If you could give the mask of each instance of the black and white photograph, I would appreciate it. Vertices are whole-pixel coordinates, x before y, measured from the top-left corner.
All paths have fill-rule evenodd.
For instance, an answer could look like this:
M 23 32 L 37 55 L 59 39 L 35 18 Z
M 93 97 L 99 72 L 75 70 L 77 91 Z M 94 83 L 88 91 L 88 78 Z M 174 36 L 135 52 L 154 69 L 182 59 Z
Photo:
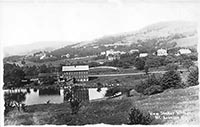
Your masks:
M 176 125 L 197 126 L 200 124 L 199 105 L 199 80 L 198 53 L 200 10 L 200 1 L 198 0 L 127 0 L 0 0 L 0 36 L 1 58 L 1 98 L 0 102 L 1 116 L 0 126 L 14 126 L 21 125 L 25 126 L 38 125 L 65 125 L 69 126 L 100 125 L 108 126 L 125 125 L 129 126 L 136 125 Z

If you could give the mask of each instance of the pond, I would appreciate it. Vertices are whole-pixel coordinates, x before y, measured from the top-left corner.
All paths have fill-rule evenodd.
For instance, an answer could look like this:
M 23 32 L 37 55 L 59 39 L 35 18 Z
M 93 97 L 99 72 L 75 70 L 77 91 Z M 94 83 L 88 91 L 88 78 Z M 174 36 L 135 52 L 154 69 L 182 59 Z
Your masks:
M 63 103 L 63 102 L 68 100 L 66 96 L 66 93 L 69 91 L 65 89 L 21 89 L 21 91 L 16 91 L 9 92 L 9 90 L 4 90 L 5 98 L 5 99 L 9 99 L 15 101 L 21 102 L 27 105 L 42 104 L 47 103 L 48 101 L 51 103 Z M 98 88 L 80 88 L 76 90 L 73 94 L 78 98 L 83 101 L 92 101 L 92 100 L 104 98 L 107 88 L 105 87 L 100 89 Z

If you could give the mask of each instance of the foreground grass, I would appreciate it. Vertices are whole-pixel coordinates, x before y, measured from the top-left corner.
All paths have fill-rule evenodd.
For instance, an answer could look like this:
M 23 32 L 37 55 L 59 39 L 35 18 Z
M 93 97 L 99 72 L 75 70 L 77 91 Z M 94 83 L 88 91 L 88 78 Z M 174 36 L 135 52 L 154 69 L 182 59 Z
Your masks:
M 113 84 L 114 85 L 119 84 L 119 85 L 124 87 L 128 86 L 129 87 L 133 87 L 137 84 L 141 83 L 141 80 L 145 79 L 146 77 L 147 79 L 147 75 L 141 74 L 143 75 L 138 75 L 122 76 L 116 76 L 108 77 L 110 76 L 106 77 L 99 77 L 95 79 L 91 80 L 87 82 L 87 85 L 92 86 L 96 86 L 97 83 L 100 83 L 104 85 L 109 85 Z
M 143 96 L 137 93 L 133 90 L 131 93 L 131 97 L 122 96 L 117 98 L 96 102 L 82 103 L 82 107 L 77 115 L 71 115 L 70 107 L 68 103 L 58 104 L 48 104 L 36 105 L 28 106 L 28 112 L 17 112 L 16 110 L 9 113 L 5 118 L 5 125 L 28 125 L 35 124 L 33 125 L 53 124 L 60 125 L 64 124 L 71 125 L 100 124 L 98 123 L 113 124 L 129 124 L 128 115 L 130 108 L 135 107 L 140 109 L 141 111 L 148 112 L 154 117 L 156 118 L 152 124 L 199 124 L 199 95 L 198 97 L 199 91 L 199 86 L 191 87 L 183 89 L 175 89 L 177 90 L 171 89 L 167 90 L 162 93 L 154 95 L 148 96 Z
M 135 101 L 134 105 L 135 107 L 139 107 L 144 110 L 149 111 L 150 111 L 150 114 L 154 115 L 157 120 L 161 120 L 163 123 L 168 124 L 199 124 L 199 86 L 192 86 L 194 87 L 190 87 L 183 89 L 177 89 L 175 90 L 171 89 L 167 90 L 162 93 L 154 95 L 147 97 L 143 97 L 143 99 L 138 99 L 136 102 L 133 97 L 132 100 Z
M 117 124 L 128 123 L 128 113 L 131 106 L 131 102 L 127 100 L 108 100 L 104 101 L 94 102 L 88 103 L 82 104 L 82 105 L 81 109 L 77 115 L 71 115 L 71 112 L 70 107 L 68 103 L 58 104 L 49 104 L 37 105 L 29 106 L 28 108 L 28 112 L 23 113 L 22 111 L 21 113 L 14 111 L 9 113 L 7 117 L 5 117 L 5 125 L 12 125 L 12 124 L 16 125 L 25 124 L 25 125 L 38 124 L 42 125 L 43 124 L 57 124 L 57 125 L 61 124 L 74 125 L 95 124 L 100 123 L 113 124 Z

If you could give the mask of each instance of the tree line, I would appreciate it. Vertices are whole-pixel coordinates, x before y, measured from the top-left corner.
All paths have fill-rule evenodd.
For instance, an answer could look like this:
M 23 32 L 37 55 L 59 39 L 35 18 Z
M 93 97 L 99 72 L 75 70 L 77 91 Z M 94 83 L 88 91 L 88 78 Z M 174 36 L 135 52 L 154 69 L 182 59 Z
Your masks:
M 26 84 L 22 82 L 29 76 L 32 77 L 37 77 L 39 73 L 47 73 L 60 72 L 62 67 L 61 64 L 59 67 L 55 67 L 51 65 L 46 65 L 44 64 L 40 66 L 34 66 L 36 65 L 30 66 L 25 66 L 21 67 L 15 64 L 4 63 L 4 73 L 3 77 L 4 81 L 4 88 L 10 88 L 8 89 L 15 87 L 22 87 Z

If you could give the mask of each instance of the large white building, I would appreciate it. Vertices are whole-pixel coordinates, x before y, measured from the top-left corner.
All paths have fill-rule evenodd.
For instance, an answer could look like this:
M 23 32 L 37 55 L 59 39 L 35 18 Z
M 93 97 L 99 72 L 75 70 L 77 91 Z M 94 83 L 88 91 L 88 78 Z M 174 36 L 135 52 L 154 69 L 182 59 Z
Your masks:
M 157 56 L 167 56 L 168 54 L 166 49 L 161 49 L 163 48 L 157 50 Z
M 112 55 L 116 55 L 125 54 L 127 53 L 123 51 L 114 51 L 113 49 L 109 49 L 111 50 L 108 50 L 105 52 L 106 56 Z
M 68 80 L 70 79 L 74 79 L 79 82 L 89 81 L 88 80 L 88 76 L 89 66 L 87 65 L 78 65 L 76 66 L 63 66 L 62 69 L 63 74 L 64 78 L 64 79 Z

